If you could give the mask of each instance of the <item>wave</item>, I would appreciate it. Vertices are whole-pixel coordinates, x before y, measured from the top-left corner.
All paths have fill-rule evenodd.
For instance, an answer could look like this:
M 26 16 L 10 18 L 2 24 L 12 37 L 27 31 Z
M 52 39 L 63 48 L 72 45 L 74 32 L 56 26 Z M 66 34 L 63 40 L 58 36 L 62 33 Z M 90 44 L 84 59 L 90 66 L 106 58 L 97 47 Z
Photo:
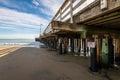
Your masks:
M 40 43 L 38 42 L 32 42 L 30 43 L 0 43 L 0 47 L 39 47 L 40 45 Z

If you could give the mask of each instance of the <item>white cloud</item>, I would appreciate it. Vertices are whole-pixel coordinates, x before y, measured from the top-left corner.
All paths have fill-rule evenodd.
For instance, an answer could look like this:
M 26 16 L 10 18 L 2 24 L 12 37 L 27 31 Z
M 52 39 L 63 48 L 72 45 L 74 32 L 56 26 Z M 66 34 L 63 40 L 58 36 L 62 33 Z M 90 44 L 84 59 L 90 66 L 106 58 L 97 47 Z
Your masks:
M 42 8 L 38 9 L 41 10 L 39 11 L 45 14 L 47 14 L 47 16 L 51 16 L 54 15 L 49 12 L 48 11 L 48 10 Z
M 43 24 L 46 28 L 46 24 L 47 25 L 49 21 L 45 19 L 35 15 L 26 13 L 20 12 L 13 10 L 12 10 L 5 8 L 0 8 L 0 22 L 3 22 L 1 23 L 12 25 L 18 27 L 16 26 L 21 26 L 30 28 L 34 28 L 38 29 L 40 24 Z
M 8 37 L 9 39 L 9 36 L 14 37 L 12 38 L 17 38 L 17 35 L 19 38 L 29 38 L 29 37 L 32 38 L 36 36 L 32 36 L 32 34 L 29 36 L 28 35 L 29 32 L 30 32 L 30 31 L 25 31 L 26 30 L 30 30 L 31 28 L 31 31 L 33 34 L 37 32 L 33 32 L 35 31 L 38 31 L 38 36 L 39 34 L 40 24 L 43 24 L 42 28 L 41 26 L 42 33 L 48 24 L 49 22 L 49 21 L 36 15 L 26 13 L 22 12 L 19 12 L 15 10 L 11 10 L 6 8 L 0 8 L 0 29 L 5 29 L 12 30 L 18 33 L 20 33 L 22 34 L 20 35 L 21 36 L 15 34 L 16 36 L 11 36 L 11 33 L 10 36 L 8 33 L 6 36 L 2 34 L 1 33 L 0 38 Z M 27 34 L 28 37 L 27 37 L 23 35 Z M 24 33 L 22 33 L 20 32 L 24 32 Z M 29 29 L 24 29 L 27 28 Z M 25 33 L 26 32 L 28 32 L 28 33 Z
M 49 15 L 54 16 L 55 14 L 58 10 L 64 1 L 65 0 L 38 0 L 39 3 L 43 5 L 46 9 L 43 9 L 42 12 Z
M 3 39 L 35 39 L 33 38 L 38 37 L 38 35 L 34 34 L 12 34 L 10 35 L 6 34 L 2 34 L 4 35 L 0 35 L 0 38 Z
M 11 2 L 11 0 L 0 0 L 0 4 L 1 3 L 6 6 L 13 8 L 21 9 L 20 8 L 22 7 L 17 4 Z
M 35 0 L 33 0 L 32 3 L 37 6 L 39 6 L 39 3 Z
M 10 4 L 8 0 L 0 0 L 0 4 L 1 3 L 5 5 L 9 5 Z
M 1 29 L 13 30 L 17 32 L 20 31 L 19 29 L 12 27 L 0 26 L 0 30 Z

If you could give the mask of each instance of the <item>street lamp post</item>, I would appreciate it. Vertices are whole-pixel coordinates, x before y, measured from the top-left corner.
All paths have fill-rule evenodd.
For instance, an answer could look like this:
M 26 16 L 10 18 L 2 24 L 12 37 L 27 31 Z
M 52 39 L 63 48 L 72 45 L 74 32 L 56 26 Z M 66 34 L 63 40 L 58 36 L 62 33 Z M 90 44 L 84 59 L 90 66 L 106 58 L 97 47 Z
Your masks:
M 42 24 L 40 24 L 40 37 L 41 35 L 41 30 Z

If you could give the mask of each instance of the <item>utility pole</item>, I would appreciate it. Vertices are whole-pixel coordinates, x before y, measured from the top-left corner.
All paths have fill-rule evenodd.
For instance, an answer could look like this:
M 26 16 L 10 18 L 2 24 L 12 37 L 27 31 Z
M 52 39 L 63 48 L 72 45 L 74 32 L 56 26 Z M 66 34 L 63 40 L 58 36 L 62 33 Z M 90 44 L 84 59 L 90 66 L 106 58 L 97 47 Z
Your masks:
M 41 35 L 41 30 L 42 24 L 40 24 L 40 37 Z

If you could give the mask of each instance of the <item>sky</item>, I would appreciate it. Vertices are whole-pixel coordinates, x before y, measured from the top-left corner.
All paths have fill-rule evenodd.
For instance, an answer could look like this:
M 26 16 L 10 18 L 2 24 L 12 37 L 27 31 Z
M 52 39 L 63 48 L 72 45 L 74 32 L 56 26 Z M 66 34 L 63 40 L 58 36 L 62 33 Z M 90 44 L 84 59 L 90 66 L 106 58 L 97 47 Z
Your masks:
M 65 0 L 0 0 L 0 39 L 13 38 L 34 38 L 39 36 L 40 32 L 40 24 L 41 26 L 41 33 L 43 33 L 43 32 L 49 23 L 64 1 Z M 86 3 L 90 3 L 91 2 L 95 0 L 87 0 Z
M 60 6 L 61 6 L 64 1 L 65 0 L 0 0 L 0 39 L 2 38 L 6 39 L 4 38 L 34 38 L 39 36 L 40 32 L 40 24 L 41 26 L 41 34 L 47 26 L 51 20 L 52 18 L 58 10 Z

